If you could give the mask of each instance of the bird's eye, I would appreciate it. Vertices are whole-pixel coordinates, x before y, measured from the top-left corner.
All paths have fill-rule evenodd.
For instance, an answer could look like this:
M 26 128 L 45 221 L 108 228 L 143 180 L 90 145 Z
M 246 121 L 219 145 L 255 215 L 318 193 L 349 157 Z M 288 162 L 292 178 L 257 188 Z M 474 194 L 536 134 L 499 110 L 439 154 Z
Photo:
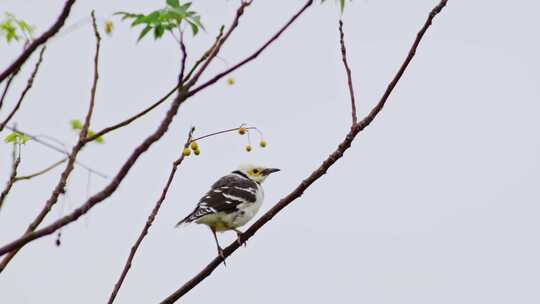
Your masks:
M 252 170 L 253 174 L 258 174 L 259 172 L 259 170 L 258 169 L 254 169 Z

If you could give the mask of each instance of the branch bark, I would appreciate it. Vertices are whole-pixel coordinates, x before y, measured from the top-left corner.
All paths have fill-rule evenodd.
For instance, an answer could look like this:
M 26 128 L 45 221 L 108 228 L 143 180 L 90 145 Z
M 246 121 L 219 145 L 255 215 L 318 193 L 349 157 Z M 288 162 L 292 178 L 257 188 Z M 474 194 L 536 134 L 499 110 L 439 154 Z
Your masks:
M 283 198 L 252 225 L 240 236 L 241 242 L 234 242 L 223 250 L 223 254 L 225 258 L 229 256 L 241 246 L 239 244 L 245 242 L 282 210 L 298 198 L 316 181 L 326 173 L 328 169 L 342 157 L 346 150 L 348 150 L 356 136 L 372 122 L 385 105 L 390 95 L 410 63 L 414 57 L 419 44 L 427 30 L 431 25 L 434 18 L 447 5 L 447 0 L 441 0 L 439 4 L 433 8 L 423 26 L 418 33 L 404 61 L 396 74 L 389 84 L 380 100 L 367 116 L 357 123 L 352 125 L 349 131 L 333 153 L 328 156 L 317 169 L 313 172 L 296 187 L 293 191 Z M 195 287 L 211 274 L 219 265 L 223 261 L 223 257 L 217 256 L 205 267 L 200 272 L 161 302 L 161 304 L 171 304 L 175 302 Z
M 60 15 L 59 15 L 57 19 L 50 29 L 34 40 L 28 46 L 11 65 L 4 70 L 0 75 L 0 83 L 4 81 L 8 77 L 22 66 L 22 65 L 39 46 L 46 43 L 48 39 L 54 35 L 61 29 L 70 13 L 72 7 L 76 0 L 67 0 Z
M 16 76 L 18 73 L 20 69 L 17 70 L 11 74 L 5 86 L 2 94 L 0 98 L 0 109 L 2 108 L 4 101 L 5 98 L 13 80 Z
M 2 208 L 5 200 L 12 187 L 16 180 L 17 170 L 21 160 L 20 155 L 18 155 L 14 161 L 12 165 L 12 168 L 10 177 L 3 191 L 1 192 L 0 197 L 0 212 Z
M 4 129 L 7 124 L 19 109 L 28 91 L 32 88 L 34 80 L 36 76 L 43 59 L 43 56 L 47 46 L 43 46 L 40 52 L 38 60 L 30 77 L 27 82 L 27 84 L 21 95 L 18 100 L 15 106 L 2 123 L 0 123 L 0 132 Z M 11 77 L 8 81 L 7 85 L 8 87 L 12 79 Z
M 117 281 L 111 294 L 108 301 L 108 304 L 112 304 L 114 301 L 127 275 L 130 268 L 131 268 L 134 257 L 143 240 L 147 234 L 160 209 L 162 204 L 166 197 L 169 188 L 173 180 L 177 170 L 180 165 L 186 156 L 182 153 L 180 157 L 175 161 L 173 163 L 172 168 L 165 186 L 162 192 L 160 197 L 157 201 L 152 211 L 148 217 L 146 222 L 139 236 L 134 244 L 131 248 L 130 253 L 123 268 L 121 275 Z M 186 141 L 183 148 L 188 148 L 195 128 L 191 128 Z
M 342 20 L 340 20 L 339 23 L 340 40 L 342 59 L 346 73 L 348 82 L 347 81 L 350 96 L 351 100 L 351 107 L 352 123 L 355 124 L 357 123 L 357 116 L 355 96 L 351 70 L 347 61 L 347 55 L 345 43 L 344 39 L 343 24 Z

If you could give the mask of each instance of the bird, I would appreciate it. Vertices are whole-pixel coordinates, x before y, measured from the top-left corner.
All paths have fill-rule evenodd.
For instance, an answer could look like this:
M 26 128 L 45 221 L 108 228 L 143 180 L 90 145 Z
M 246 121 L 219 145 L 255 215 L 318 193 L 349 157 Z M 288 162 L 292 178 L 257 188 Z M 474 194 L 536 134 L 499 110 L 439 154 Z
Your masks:
M 270 174 L 280 171 L 280 169 L 274 168 L 269 168 L 253 165 L 241 165 L 238 169 L 222 177 L 213 184 L 208 192 L 201 198 L 193 211 L 188 215 L 177 223 L 175 227 L 179 227 L 191 223 L 203 224 L 209 227 L 214 237 L 218 253 L 226 266 L 223 250 L 218 241 L 217 232 L 223 232 L 232 230 L 237 233 L 237 241 L 241 246 L 242 242 L 241 237 L 242 233 L 238 228 L 244 225 L 254 217 L 262 205 L 264 198 L 264 193 L 262 184 Z

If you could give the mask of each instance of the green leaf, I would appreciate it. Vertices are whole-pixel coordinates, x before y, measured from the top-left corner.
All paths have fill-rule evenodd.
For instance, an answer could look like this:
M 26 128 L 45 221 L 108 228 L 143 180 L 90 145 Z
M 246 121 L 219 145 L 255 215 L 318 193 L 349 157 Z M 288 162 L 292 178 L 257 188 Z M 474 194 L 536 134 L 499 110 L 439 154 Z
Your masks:
M 137 41 L 141 40 L 153 29 L 153 35 L 156 40 L 162 38 L 167 31 L 172 32 L 178 30 L 182 24 L 182 22 L 187 22 L 191 28 L 194 36 L 202 29 L 205 30 L 200 20 L 202 18 L 194 11 L 189 11 L 192 4 L 190 1 L 181 5 L 180 0 L 165 0 L 166 5 L 164 8 L 153 11 L 147 14 L 136 14 L 128 12 L 118 12 L 114 14 L 121 16 L 123 20 L 131 20 L 131 26 L 133 27 L 142 24 L 146 25 L 140 33 Z
M 154 29 L 154 38 L 157 39 L 161 38 L 163 36 L 165 29 L 161 24 L 158 24 Z
M 75 119 L 70 121 L 71 127 L 74 130 L 81 130 L 83 127 L 83 125 L 81 121 Z
M 11 133 L 4 138 L 4 141 L 7 143 L 12 143 L 16 142 L 18 136 L 16 132 L 13 132 Z
M 170 6 L 176 8 L 180 7 L 179 0 L 167 0 L 166 3 Z
M 11 133 L 4 138 L 4 141 L 7 143 L 13 143 L 26 144 L 30 139 L 31 141 L 31 137 L 16 131 Z
M 198 33 L 199 29 L 199 27 L 193 22 L 189 20 L 187 20 L 190 25 L 194 36 Z
M 98 136 L 94 141 L 97 143 L 102 144 L 104 143 L 104 138 L 102 136 Z M 89 130 L 87 135 L 89 138 L 94 136 L 97 134 L 93 131 Z
M 138 43 L 151 29 L 152 31 L 152 27 L 149 25 L 147 25 L 141 32 L 137 40 Z

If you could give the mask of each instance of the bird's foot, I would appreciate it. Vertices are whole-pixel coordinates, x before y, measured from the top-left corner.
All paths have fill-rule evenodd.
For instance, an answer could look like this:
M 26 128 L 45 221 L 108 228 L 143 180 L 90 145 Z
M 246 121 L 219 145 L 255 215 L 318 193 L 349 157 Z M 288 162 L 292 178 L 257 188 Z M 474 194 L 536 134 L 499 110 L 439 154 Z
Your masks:
M 237 234 L 237 242 L 240 246 L 243 245 L 245 246 L 243 247 L 247 247 L 247 242 L 242 240 L 242 232 L 239 230 L 235 229 L 235 231 Z

